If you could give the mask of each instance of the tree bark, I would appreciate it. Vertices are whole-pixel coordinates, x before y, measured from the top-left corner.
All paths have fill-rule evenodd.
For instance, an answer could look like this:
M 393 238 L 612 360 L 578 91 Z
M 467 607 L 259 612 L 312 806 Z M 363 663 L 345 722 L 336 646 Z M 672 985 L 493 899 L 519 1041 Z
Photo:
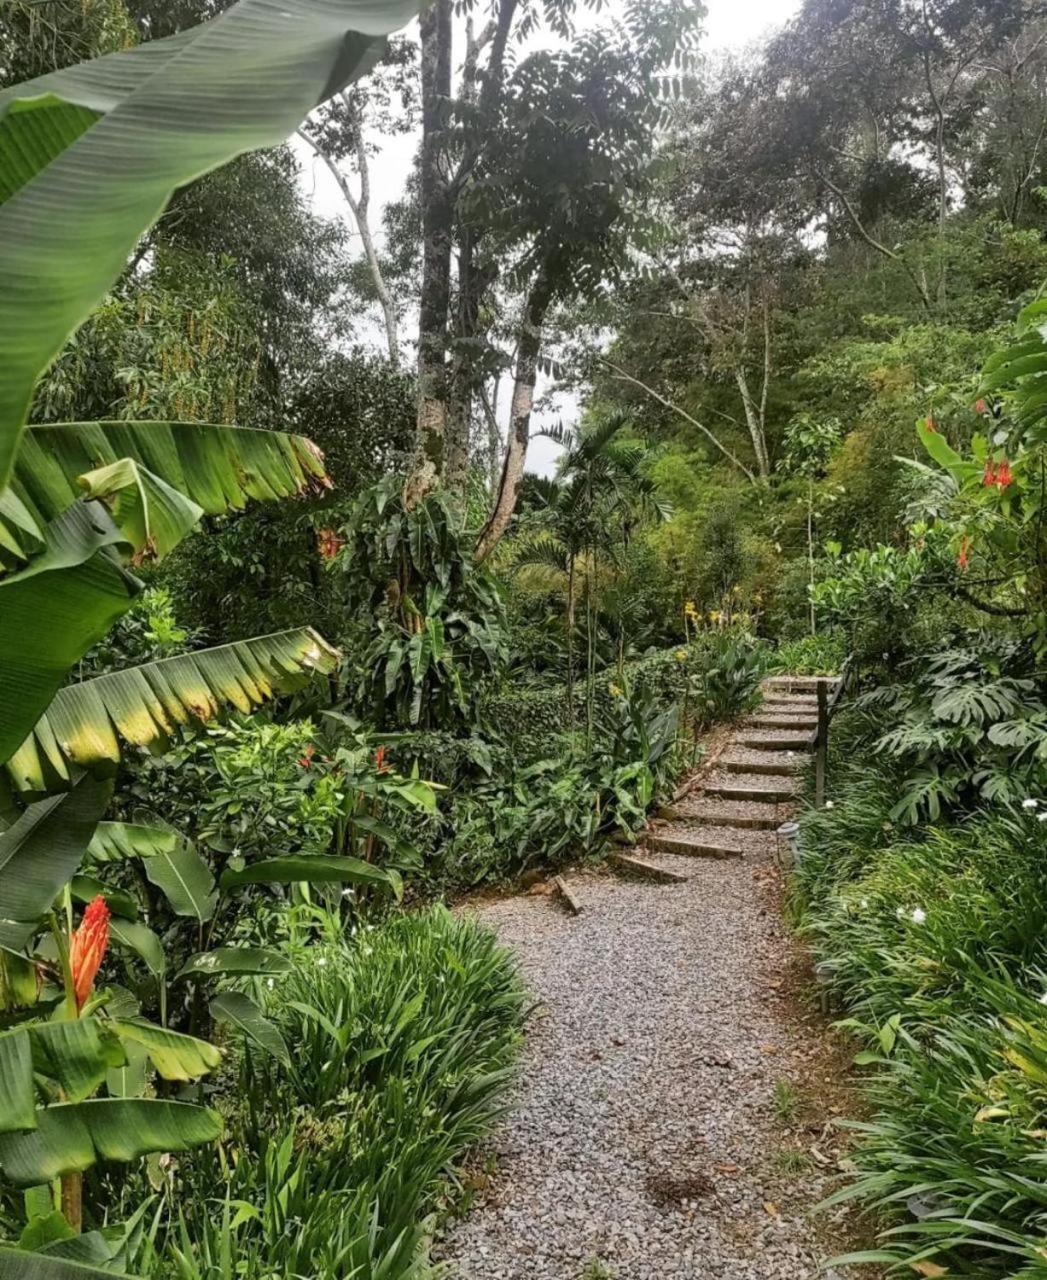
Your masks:
M 416 455 L 403 495 L 409 508 L 437 488 L 443 477 L 445 465 L 447 414 L 447 370 L 446 361 L 452 244 L 453 201 L 446 173 L 444 111 L 451 95 L 452 0 L 435 0 L 421 18 L 422 118 L 423 135 L 420 168 L 420 181 L 423 216 L 423 260 L 419 329 Z
M 498 492 L 492 512 L 478 540 L 476 555 L 478 562 L 486 559 L 507 530 L 519 498 L 530 435 L 530 425 L 545 318 L 552 301 L 552 290 L 544 272 L 539 272 L 528 296 L 518 346 L 516 370 L 507 447 Z

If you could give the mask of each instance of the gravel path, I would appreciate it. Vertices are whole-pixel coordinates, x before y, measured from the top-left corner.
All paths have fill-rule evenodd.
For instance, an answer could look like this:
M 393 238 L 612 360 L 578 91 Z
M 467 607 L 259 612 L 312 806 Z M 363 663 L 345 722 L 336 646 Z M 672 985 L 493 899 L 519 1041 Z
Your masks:
M 686 883 L 669 886 L 599 874 L 570 876 L 584 913 L 572 919 L 545 896 L 513 897 L 473 908 L 515 950 L 540 1005 L 530 1031 L 517 1103 L 492 1145 L 494 1173 L 478 1179 L 478 1201 L 442 1242 L 441 1255 L 459 1280 L 805 1280 L 819 1273 L 833 1225 L 823 1214 L 816 1226 L 809 1211 L 833 1186 L 841 1153 L 826 1125 L 839 1108 L 840 1058 L 820 1019 L 805 1011 L 793 990 L 802 960 L 781 921 L 773 833 L 724 830 L 745 853 L 727 863 L 652 853 L 652 860 L 690 876 Z M 716 832 L 701 822 L 703 804 L 722 812 L 725 802 L 691 796 L 686 821 L 658 832 Z

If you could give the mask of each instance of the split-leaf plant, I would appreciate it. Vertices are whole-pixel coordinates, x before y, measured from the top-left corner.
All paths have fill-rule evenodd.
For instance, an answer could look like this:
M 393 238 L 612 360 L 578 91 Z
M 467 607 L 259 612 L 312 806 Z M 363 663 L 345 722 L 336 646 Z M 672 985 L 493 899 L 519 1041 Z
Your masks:
M 94 1097 L 111 1070 L 121 1071 L 131 1042 L 144 1048 L 158 1074 L 173 1080 L 200 1077 L 218 1061 L 212 1046 L 117 1014 L 107 996 L 91 999 L 84 978 L 104 947 L 104 906 L 75 931 L 72 880 L 105 812 L 121 741 L 160 750 L 180 727 L 211 718 L 226 704 L 247 711 L 281 688 L 334 665 L 334 652 L 308 628 L 171 659 L 77 684 L 67 683 L 76 664 L 127 610 L 141 588 L 132 568 L 166 553 L 208 513 L 220 513 L 252 499 L 291 496 L 325 481 L 322 461 L 307 441 L 281 433 L 169 423 L 84 423 L 29 427 L 26 421 L 37 380 L 110 288 L 175 189 L 244 152 L 282 142 L 317 104 L 368 68 L 381 38 L 414 15 L 415 0 L 301 0 L 292 7 L 261 0 L 240 0 L 214 19 L 177 35 L 40 77 L 0 92 L 0 765 L 6 766 L 0 844 L 0 1178 L 31 1190 L 24 1255 L 0 1249 L 0 1274 L 45 1279 L 105 1273 L 69 1259 L 115 1261 L 105 1236 L 61 1238 L 80 1229 L 80 1174 L 99 1160 L 127 1161 L 150 1152 L 179 1150 L 217 1137 L 219 1121 L 205 1108 L 158 1098 Z M 50 1191 L 61 1188 L 61 1215 Z

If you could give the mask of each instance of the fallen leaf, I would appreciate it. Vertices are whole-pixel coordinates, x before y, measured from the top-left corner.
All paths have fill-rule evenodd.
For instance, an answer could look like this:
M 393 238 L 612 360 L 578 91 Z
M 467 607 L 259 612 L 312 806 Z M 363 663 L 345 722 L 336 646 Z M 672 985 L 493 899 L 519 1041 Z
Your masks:
M 929 1260 L 922 1260 L 910 1264 L 913 1270 L 924 1277 L 941 1277 L 948 1274 L 948 1269 L 941 1266 Z
M 777 1206 L 773 1202 L 767 1201 L 762 1204 L 764 1209 L 767 1214 L 773 1217 L 779 1217 L 779 1211 Z

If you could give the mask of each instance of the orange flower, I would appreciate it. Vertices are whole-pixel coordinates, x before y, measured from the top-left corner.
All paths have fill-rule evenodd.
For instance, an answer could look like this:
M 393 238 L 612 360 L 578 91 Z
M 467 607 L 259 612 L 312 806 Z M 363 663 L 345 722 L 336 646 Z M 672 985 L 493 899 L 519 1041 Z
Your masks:
M 384 744 L 378 747 L 375 756 L 375 765 L 378 774 L 384 774 L 390 772 L 390 766 L 385 763 L 385 758 L 386 748 Z
M 995 464 L 992 459 L 986 461 L 982 482 L 985 487 L 990 487 L 996 484 L 996 477 Z
M 319 530 L 317 534 L 317 545 L 321 557 L 326 560 L 333 560 L 345 544 L 345 540 L 330 528 Z
M 82 1010 L 91 992 L 95 977 L 100 967 L 108 946 L 110 913 L 104 897 L 98 896 L 86 908 L 80 926 L 71 936 L 70 961 L 74 991 L 78 1010 Z
M 1013 482 L 1013 476 L 1010 465 L 1009 460 L 1004 458 L 997 468 L 995 478 L 995 483 L 1000 489 L 1004 489 L 1010 486 Z
M 969 563 L 968 554 L 972 540 L 966 536 L 962 540 L 960 550 L 957 559 L 957 563 L 961 570 L 966 571 Z
M 973 406 L 974 412 L 979 415 L 984 415 L 987 411 L 988 407 L 985 398 L 978 398 Z
M 307 769 L 311 767 L 312 761 L 315 754 L 315 744 L 309 743 L 305 748 L 303 755 L 297 760 L 300 767 Z

